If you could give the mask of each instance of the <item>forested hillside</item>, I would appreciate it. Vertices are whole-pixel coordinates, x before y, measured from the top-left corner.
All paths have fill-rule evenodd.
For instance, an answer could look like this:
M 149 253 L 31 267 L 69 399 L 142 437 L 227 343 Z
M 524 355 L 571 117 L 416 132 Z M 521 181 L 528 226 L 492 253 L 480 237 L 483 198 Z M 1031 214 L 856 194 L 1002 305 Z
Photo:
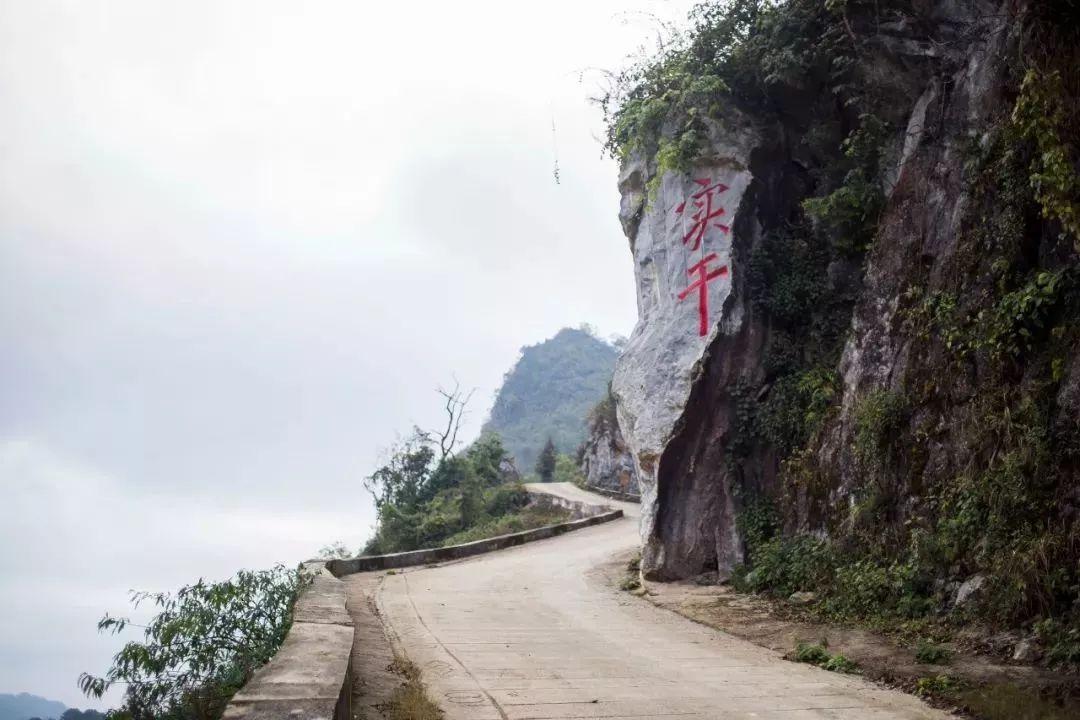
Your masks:
M 532 472 L 540 451 L 550 436 L 559 452 L 571 453 L 585 440 L 585 420 L 590 410 L 606 393 L 618 352 L 614 346 L 598 338 L 586 329 L 563 328 L 554 337 L 539 344 L 522 348 L 520 359 L 506 375 L 497 396 L 489 418 L 483 427 L 482 433 L 498 433 L 522 473 Z

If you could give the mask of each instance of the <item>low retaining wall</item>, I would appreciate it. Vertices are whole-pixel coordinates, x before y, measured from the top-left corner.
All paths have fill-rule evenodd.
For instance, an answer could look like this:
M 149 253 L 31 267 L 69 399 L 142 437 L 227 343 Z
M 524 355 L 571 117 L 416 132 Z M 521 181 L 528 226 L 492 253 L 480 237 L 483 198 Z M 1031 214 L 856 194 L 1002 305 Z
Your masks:
M 272 659 L 256 673 L 230 701 L 223 716 L 228 720 L 350 720 L 351 676 L 350 662 L 353 639 L 353 624 L 346 607 L 344 585 L 320 562 L 310 562 L 303 565 L 304 573 L 312 577 L 311 583 L 301 590 L 294 607 L 293 623 L 284 642 Z
M 641 496 L 637 494 L 621 492 L 600 487 L 586 485 L 584 489 L 613 499 L 625 502 L 637 503 L 641 503 Z
M 408 567 L 464 558 L 556 536 L 575 530 L 611 521 L 622 517 L 624 512 L 601 506 L 594 506 L 567 500 L 550 495 L 529 493 L 541 502 L 548 502 L 578 512 L 588 512 L 585 508 L 597 509 L 598 513 L 567 522 L 452 546 L 390 554 L 331 560 L 326 563 L 328 570 L 338 577 L 355 573 Z M 567 506 L 557 502 L 562 500 Z

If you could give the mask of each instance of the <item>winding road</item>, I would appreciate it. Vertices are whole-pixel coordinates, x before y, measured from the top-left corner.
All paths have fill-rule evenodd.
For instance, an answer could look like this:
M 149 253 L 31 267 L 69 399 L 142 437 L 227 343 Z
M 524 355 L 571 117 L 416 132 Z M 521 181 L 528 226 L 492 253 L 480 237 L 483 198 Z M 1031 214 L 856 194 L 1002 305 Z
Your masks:
M 414 568 L 373 578 L 352 575 L 354 583 L 367 583 L 389 636 L 421 670 L 430 694 L 451 720 L 544 720 L 558 718 L 604 718 L 610 720 L 650 718 L 754 719 L 923 719 L 948 717 L 908 695 L 882 688 L 857 677 L 841 675 L 783 660 L 775 653 L 719 631 L 707 628 L 612 587 L 599 569 L 637 546 L 638 506 L 613 501 L 566 484 L 540 486 L 541 491 L 625 510 L 623 519 L 522 546 L 431 568 Z

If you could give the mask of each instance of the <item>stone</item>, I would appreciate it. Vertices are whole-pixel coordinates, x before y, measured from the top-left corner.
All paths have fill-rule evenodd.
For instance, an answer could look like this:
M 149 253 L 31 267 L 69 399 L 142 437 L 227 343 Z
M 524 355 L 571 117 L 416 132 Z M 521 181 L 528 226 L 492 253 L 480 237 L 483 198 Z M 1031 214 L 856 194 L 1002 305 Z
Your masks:
M 1041 655 L 1038 646 L 1032 638 L 1027 638 L 1020 641 L 1014 646 L 1012 656 L 1013 661 L 1025 663 L 1031 663 L 1037 661 Z
M 814 604 L 818 599 L 817 594 L 809 591 L 799 591 L 794 593 L 788 598 L 788 602 L 795 605 L 804 606 Z
M 986 578 L 982 575 L 974 575 L 960 585 L 955 597 L 954 606 L 960 608 L 972 601 L 977 599 L 982 592 L 986 583 Z
M 613 397 L 607 402 L 601 403 L 590 419 L 587 438 L 583 447 L 581 468 L 587 487 L 631 495 L 638 495 L 640 491 L 635 463 L 618 424 Z
M 642 498 L 643 571 L 659 579 L 694 576 L 716 561 L 717 549 L 688 543 L 684 529 L 657 528 L 658 467 L 685 409 L 708 349 L 719 335 L 738 331 L 742 316 L 727 302 L 743 268 L 734 264 L 733 247 L 744 225 L 742 202 L 751 181 L 750 155 L 761 141 L 752 123 L 732 109 L 723 123 L 710 126 L 709 155 L 688 173 L 664 172 L 655 182 L 655 193 L 647 187 L 653 170 L 640 154 L 633 154 L 623 165 L 619 186 L 622 199 L 620 219 L 629 240 L 634 262 L 639 319 L 616 366 L 611 390 L 617 401 L 618 424 L 634 461 Z M 679 526 L 696 527 L 709 523 L 715 507 L 702 503 L 703 516 L 693 504 L 682 507 Z M 734 563 L 718 562 L 722 573 Z

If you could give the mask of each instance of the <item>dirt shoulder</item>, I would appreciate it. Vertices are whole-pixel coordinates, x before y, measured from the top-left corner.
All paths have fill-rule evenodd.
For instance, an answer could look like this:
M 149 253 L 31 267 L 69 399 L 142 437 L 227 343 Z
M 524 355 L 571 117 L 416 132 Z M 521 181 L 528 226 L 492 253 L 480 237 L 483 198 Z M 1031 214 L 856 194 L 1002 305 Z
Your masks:
M 915 648 L 869 629 L 817 621 L 808 612 L 796 606 L 738 592 L 726 585 L 701 585 L 694 582 L 658 583 L 641 581 L 628 567 L 635 554 L 624 553 L 598 569 L 598 573 L 610 586 L 634 593 L 655 605 L 702 624 L 749 641 L 790 659 L 799 644 L 818 645 L 857 664 L 860 673 L 869 679 L 919 695 L 938 706 L 952 710 L 961 715 L 989 720 L 1074 720 L 1080 717 L 1080 677 L 1026 665 L 1003 663 L 995 657 L 978 654 L 955 643 L 941 644 L 949 656 L 943 664 L 918 663 Z

